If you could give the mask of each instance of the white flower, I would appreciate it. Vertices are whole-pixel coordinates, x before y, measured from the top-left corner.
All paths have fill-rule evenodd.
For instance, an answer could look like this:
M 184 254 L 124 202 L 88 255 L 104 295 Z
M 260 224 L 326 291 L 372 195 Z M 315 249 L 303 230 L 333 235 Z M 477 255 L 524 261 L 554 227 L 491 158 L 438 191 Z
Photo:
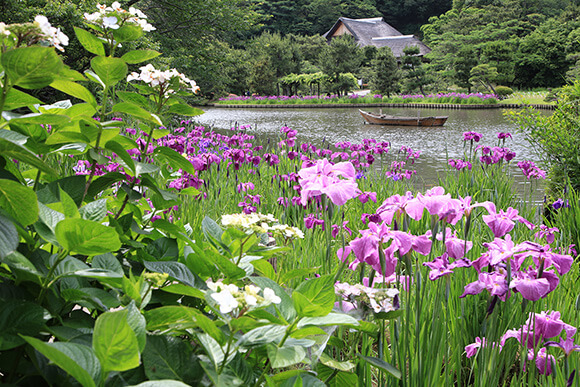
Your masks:
M 257 304 L 257 298 L 254 296 L 250 294 L 245 294 L 244 297 L 244 299 L 247 305 L 250 306 L 256 306 Z
M 46 17 L 42 15 L 37 15 L 34 20 L 38 25 L 38 26 L 45 35 L 51 35 L 51 25 Z
M 0 35 L 10 36 L 10 31 L 6 29 L 6 24 L 4 22 L 0 22 Z
M 223 289 L 220 293 L 212 293 L 211 296 L 219 305 L 220 312 L 226 314 L 231 312 L 239 306 L 238 302 L 233 296 L 227 289 Z
M 213 291 L 216 292 L 218 291 L 219 287 L 223 285 L 221 281 L 215 282 L 214 282 L 210 280 L 212 279 L 208 280 L 206 284 L 207 284 L 208 288 Z
M 69 38 L 59 29 L 51 26 L 51 25 L 46 17 L 42 15 L 37 15 L 35 18 L 35 22 L 48 42 L 60 51 L 64 51 L 63 45 L 66 46 L 69 42 Z
M 281 302 L 281 298 L 276 295 L 273 289 L 269 288 L 265 288 L 263 292 L 265 302 L 269 303 L 280 304 Z
M 95 22 L 99 21 L 102 16 L 103 15 L 99 12 L 96 12 L 91 14 L 87 13 L 84 13 L 84 19 L 90 22 Z
M 126 12 L 125 10 L 121 8 L 121 4 L 117 1 L 114 1 L 109 9 L 114 11 L 121 12 Z
M 149 32 L 157 29 L 145 20 L 143 19 L 137 19 L 136 23 L 144 30 L 142 31 Z
M 111 16 L 107 17 L 104 17 L 102 21 L 103 25 L 104 28 L 117 29 L 119 28 L 119 25 L 117 25 L 117 21 L 118 21 L 117 17 Z
M 138 9 L 134 8 L 135 7 L 130 7 L 129 9 L 129 13 L 138 17 L 139 18 L 146 19 L 147 17 L 143 12 Z
M 127 82 L 134 80 L 139 80 L 140 78 L 140 74 L 135 72 L 133 72 L 127 76 Z

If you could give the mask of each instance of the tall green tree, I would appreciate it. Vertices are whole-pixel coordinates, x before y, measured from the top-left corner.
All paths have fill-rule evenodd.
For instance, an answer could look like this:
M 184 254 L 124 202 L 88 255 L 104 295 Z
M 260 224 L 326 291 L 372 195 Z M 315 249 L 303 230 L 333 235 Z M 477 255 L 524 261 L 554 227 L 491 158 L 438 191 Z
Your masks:
M 362 62 L 362 52 L 355 42 L 353 37 L 349 35 L 343 35 L 331 40 L 330 44 L 326 45 L 321 51 L 319 55 L 319 64 L 325 74 L 327 74 L 337 85 L 339 82 L 339 75 L 342 73 L 356 73 Z
M 549 21 L 543 24 L 535 31 L 522 39 L 516 54 L 515 65 L 515 84 L 521 87 L 534 87 L 543 86 L 556 87 L 565 83 L 566 73 L 572 63 L 567 55 L 567 49 L 566 44 L 570 33 L 570 29 L 575 23 L 568 23 L 564 24 L 560 23 L 554 19 L 550 19 Z
M 372 66 L 371 85 L 372 89 L 377 91 L 390 97 L 391 93 L 395 93 L 400 89 L 401 71 L 398 66 L 397 61 L 389 47 L 383 47 L 378 49 L 377 55 L 372 61 Z
M 300 73 L 301 57 L 300 47 L 296 41 L 290 37 L 284 37 L 279 33 L 271 33 L 266 31 L 261 35 L 253 39 L 248 45 L 248 50 L 253 58 L 257 58 L 253 62 L 258 66 L 252 70 L 253 78 L 257 80 L 259 72 L 263 72 L 267 75 L 273 73 L 274 77 L 265 76 L 260 82 L 262 83 L 269 82 L 273 83 L 271 88 L 266 88 L 260 85 L 260 89 L 254 89 L 262 95 L 266 89 L 271 91 L 276 90 L 276 94 L 281 94 L 277 87 L 277 80 L 291 73 Z M 266 70 L 264 66 L 270 66 L 271 69 Z M 258 83 L 254 82 L 251 84 L 255 85 Z
M 472 84 L 470 81 L 471 74 L 470 73 L 472 68 L 476 66 L 478 62 L 477 57 L 473 48 L 473 47 L 467 45 L 460 48 L 454 62 L 454 77 L 456 82 L 459 87 L 467 88 L 469 93 L 471 92 Z
M 428 85 L 433 82 L 432 76 L 427 73 L 422 61 L 422 58 L 417 55 L 421 52 L 418 46 L 407 46 L 403 51 L 405 55 L 401 58 L 402 68 L 404 72 L 405 86 L 406 91 L 412 92 L 418 89 L 423 95 L 426 95 L 425 88 Z
M 496 68 L 488 64 L 482 64 L 473 68 L 470 72 L 471 76 L 469 80 L 471 83 L 478 84 L 482 86 L 490 92 L 495 94 L 495 89 L 493 85 L 498 77 L 498 73 Z
M 270 60 L 267 56 L 262 56 L 253 61 L 248 82 L 251 90 L 261 95 L 273 95 L 277 93 L 276 86 L 279 78 L 276 75 L 276 71 Z
M 257 9 L 265 18 L 262 31 L 277 32 L 283 34 L 293 33 L 310 35 L 312 30 L 312 24 L 308 16 L 308 10 L 309 0 L 271 0 L 267 1 L 257 1 Z
M 517 42 L 513 40 L 504 40 L 500 41 L 487 42 L 482 47 L 481 54 L 482 52 L 481 59 L 483 63 L 488 63 L 496 68 L 498 73 L 496 80 L 497 83 L 503 85 L 512 85 L 515 78 L 515 70 L 514 55 L 517 48 Z

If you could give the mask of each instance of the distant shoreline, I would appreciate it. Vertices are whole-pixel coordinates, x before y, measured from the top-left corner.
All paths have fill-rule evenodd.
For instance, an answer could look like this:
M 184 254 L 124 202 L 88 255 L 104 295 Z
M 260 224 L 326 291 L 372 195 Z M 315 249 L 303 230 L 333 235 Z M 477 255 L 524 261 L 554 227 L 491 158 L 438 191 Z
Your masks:
M 556 105 L 542 104 L 504 104 L 500 103 L 491 105 L 492 104 L 451 104 L 429 103 L 356 103 L 342 104 L 338 103 L 318 104 L 225 104 L 211 103 L 204 106 L 210 106 L 220 108 L 248 108 L 252 109 L 261 108 L 267 109 L 286 108 L 294 109 L 315 108 L 351 108 L 374 107 L 397 108 L 415 108 L 438 109 L 515 109 L 527 107 L 531 107 L 536 109 L 551 110 L 555 110 Z

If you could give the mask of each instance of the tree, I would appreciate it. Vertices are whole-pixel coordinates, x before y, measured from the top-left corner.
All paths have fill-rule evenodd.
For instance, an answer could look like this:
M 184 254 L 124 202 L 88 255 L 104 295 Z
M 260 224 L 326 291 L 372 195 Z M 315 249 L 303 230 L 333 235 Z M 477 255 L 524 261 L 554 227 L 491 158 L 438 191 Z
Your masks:
M 496 78 L 496 83 L 504 85 L 509 85 L 513 83 L 515 77 L 514 66 L 514 53 L 516 50 L 516 44 L 512 41 L 494 41 L 492 42 L 488 42 L 483 45 L 482 54 L 481 58 L 484 63 L 488 63 L 496 68 L 498 72 L 498 76 Z
M 283 37 L 278 33 L 265 32 L 250 42 L 248 46 L 251 56 L 257 59 L 255 63 L 259 62 L 260 71 L 270 74 L 270 71 L 267 71 L 262 67 L 267 65 L 271 66 L 271 71 L 274 75 L 274 78 L 268 77 L 259 82 L 265 82 L 273 79 L 272 91 L 276 86 L 277 80 L 291 73 L 300 73 L 301 55 L 298 44 L 290 37 Z M 278 89 L 276 94 L 280 94 Z M 261 91 L 255 90 L 261 93 Z
M 452 8 L 452 0 L 376 0 L 376 7 L 384 17 L 386 22 L 392 25 L 405 34 L 415 34 L 419 32 L 420 26 L 426 23 L 430 17 L 441 15 Z
M 461 48 L 458 53 L 454 63 L 454 77 L 456 81 L 458 86 L 467 88 L 469 93 L 471 91 L 472 84 L 470 81 L 471 73 L 471 69 L 477 65 L 477 59 L 476 54 L 474 50 L 471 46 L 466 45 Z
M 353 37 L 349 35 L 343 35 L 331 40 L 330 44 L 326 45 L 321 51 L 319 57 L 319 63 L 321 68 L 325 74 L 329 75 L 332 80 L 337 84 L 339 83 L 339 75 L 342 73 L 356 73 L 360 66 L 362 61 L 361 49 L 356 44 Z
M 263 18 L 256 10 L 254 3 L 246 0 L 129 0 L 122 3 L 122 7 L 128 9 L 131 5 L 141 9 L 148 17 L 149 22 L 157 28 L 150 36 L 158 43 L 164 55 L 166 65 L 177 68 L 181 71 L 197 81 L 201 88 L 201 93 L 206 94 L 221 92 L 222 76 L 223 69 L 222 62 L 227 61 L 227 51 L 220 42 L 224 42 L 234 47 L 239 46 L 248 33 L 252 32 L 255 25 Z
M 277 32 L 285 35 L 290 33 L 311 34 L 312 28 L 312 24 L 308 17 L 308 8 L 309 0 L 270 0 L 257 2 L 258 6 L 257 9 L 265 18 L 263 29 L 261 31 Z
M 566 73 L 572 63 L 567 57 L 567 50 L 566 43 L 573 23 L 562 24 L 554 19 L 550 19 L 535 31 L 522 39 L 518 50 L 515 56 L 515 83 L 521 87 L 536 87 L 540 86 L 557 87 L 565 84 Z
M 278 79 L 275 70 L 268 57 L 263 56 L 253 62 L 249 80 L 249 85 L 252 90 L 261 95 L 272 95 L 276 93 L 275 85 Z
M 252 69 L 250 53 L 246 50 L 234 49 L 225 46 L 226 54 L 225 61 L 221 62 L 222 68 L 221 75 L 222 73 L 222 83 L 218 86 L 222 91 L 241 95 L 250 90 L 249 80 Z
M 391 93 L 394 93 L 398 91 L 400 86 L 401 72 L 398 66 L 397 61 L 389 47 L 383 47 L 378 50 L 376 57 L 372 61 L 371 87 L 376 90 L 390 97 Z
M 401 60 L 402 62 L 402 67 L 405 72 L 404 78 L 406 79 L 405 86 L 406 90 L 410 92 L 419 89 L 422 94 L 426 95 L 424 87 L 432 82 L 432 77 L 428 75 L 423 65 L 421 57 L 418 55 L 420 51 L 419 47 L 415 46 L 408 46 L 403 49 L 404 55 Z
M 498 73 L 496 68 L 488 64 L 482 64 L 473 68 L 470 72 L 471 76 L 469 80 L 472 83 L 477 83 L 481 85 L 490 92 L 494 94 L 496 93 L 492 83 L 498 78 Z

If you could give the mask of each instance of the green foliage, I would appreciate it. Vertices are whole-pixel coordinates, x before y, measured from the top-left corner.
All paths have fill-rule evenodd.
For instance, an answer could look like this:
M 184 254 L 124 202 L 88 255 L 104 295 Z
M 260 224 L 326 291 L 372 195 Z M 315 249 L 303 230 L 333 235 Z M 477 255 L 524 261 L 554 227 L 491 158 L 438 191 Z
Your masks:
M 421 27 L 425 41 L 433 50 L 428 56 L 431 60 L 431 66 L 447 87 L 455 82 L 462 87 L 469 87 L 469 71 L 477 65 L 486 64 L 497 69 L 497 83 L 512 87 L 529 88 L 541 86 L 561 86 L 565 81 L 565 73 L 572 62 L 571 57 L 579 50 L 573 35 L 578 26 L 574 18 L 566 16 L 567 12 L 563 12 L 571 3 L 567 1 L 538 1 L 502 0 L 489 2 L 455 2 L 453 9 L 437 17 L 430 18 L 429 23 Z
M 515 85 L 522 87 L 557 87 L 564 83 L 566 73 L 571 64 L 567 57 L 567 55 L 574 46 L 567 47 L 568 34 L 574 29 L 578 27 L 578 24 L 572 23 L 562 23 L 556 20 L 552 19 L 540 26 L 533 32 L 522 39 L 516 57 L 516 74 Z
M 399 89 L 399 82 L 401 78 L 401 73 L 398 67 L 397 61 L 392 53 L 391 49 L 387 47 L 380 48 L 375 58 L 372 61 L 372 68 L 371 85 L 372 89 L 377 91 L 390 97 L 391 93 L 396 93 Z
M 258 11 L 266 17 L 263 29 L 272 32 L 278 32 L 286 34 L 320 35 L 329 30 L 339 17 L 360 18 L 384 17 L 385 21 L 404 33 L 409 34 L 417 33 L 420 26 L 426 22 L 430 17 L 438 15 L 450 9 L 452 2 L 448 0 L 439 0 L 435 1 L 417 0 L 410 3 L 397 0 L 380 0 L 376 1 L 362 0 L 355 1 L 351 0 L 346 1 L 334 0 L 303 0 L 297 1 L 279 0 L 258 3 Z
M 467 46 L 465 46 L 460 48 L 455 59 L 453 63 L 453 67 L 454 73 L 453 77 L 456 82 L 458 86 L 467 88 L 468 92 L 471 92 L 472 84 L 470 81 L 471 74 L 471 70 L 477 65 L 477 60 L 474 48 Z
M 419 90 L 421 94 L 426 95 L 425 87 L 433 82 L 432 77 L 427 73 L 426 69 L 423 65 L 421 57 L 419 55 L 419 47 L 415 46 L 408 46 L 403 50 L 404 55 L 401 59 L 402 67 L 404 74 L 405 82 L 404 87 L 407 92 L 412 92 Z
M 496 94 L 493 84 L 498 77 L 498 73 L 496 68 L 491 66 L 488 64 L 481 64 L 471 69 L 470 73 L 471 77 L 468 79 L 472 83 L 479 84 L 491 93 Z
M 516 122 L 532 144 L 537 147 L 546 164 L 551 168 L 550 196 L 556 198 L 561 197 L 568 184 L 577 192 L 580 188 L 580 160 L 578 156 L 578 150 L 580 146 L 580 117 L 579 113 L 580 93 L 580 83 L 576 81 L 573 85 L 565 86 L 558 95 L 558 103 L 554 114 L 546 116 L 530 108 L 524 110 L 520 112 L 511 112 L 510 117 Z
M 495 89 L 496 94 L 502 99 L 513 94 L 514 93 L 513 89 L 510 88 L 506 86 L 503 86 L 499 85 L 501 86 L 496 86 Z
M 145 31 L 138 25 L 127 25 L 111 31 L 97 22 L 86 24 L 91 30 L 75 29 L 82 46 L 94 55 L 84 76 L 66 69 L 54 48 L 33 45 L 21 47 L 22 41 L 3 34 L 0 61 L 4 70 L 0 102 L 2 113 L 0 124 L 0 251 L 1 275 L 0 346 L 2 353 L 1 382 L 65 384 L 76 383 L 87 386 L 123 383 L 146 386 L 151 379 L 158 385 L 180 386 L 185 384 L 248 385 L 258 384 L 277 369 L 306 362 L 307 348 L 323 351 L 330 334 L 320 328 L 297 339 L 290 337 L 306 326 L 314 328 L 345 325 L 357 327 L 357 320 L 341 313 L 330 313 L 334 304 L 333 276 L 326 276 L 303 284 L 295 293 L 300 298 L 295 309 L 290 290 L 267 278 L 256 276 L 255 272 L 275 273 L 267 259 L 281 257 L 291 249 L 283 245 L 264 246 L 265 231 L 221 227 L 210 218 L 203 219 L 201 233 L 180 221 L 152 220 L 151 208 L 157 213 L 182 204 L 174 189 L 168 189 L 164 180 L 178 173 L 197 174 L 190 161 L 169 147 L 159 146 L 147 157 L 129 154 L 140 146 L 131 138 L 122 134 L 118 121 L 108 121 L 112 114 L 121 115 L 148 133 L 144 149 L 154 140 L 169 133 L 156 128 L 172 118 L 202 114 L 201 110 L 183 103 L 188 94 L 182 86 L 196 92 L 196 84 L 178 72 L 161 73 L 150 65 L 129 76 L 129 66 L 154 58 L 160 53 L 152 50 L 133 50 L 114 56 L 122 44 L 141 38 Z M 89 103 L 58 102 L 49 106 L 18 88 L 39 89 L 49 86 Z M 47 160 L 65 160 L 69 153 L 87 164 L 87 176 L 61 176 L 48 166 Z M 116 157 L 124 173 L 113 172 L 97 178 L 97 165 L 108 162 L 107 157 Z M 308 86 L 324 80 L 322 73 L 298 77 Z M 223 297 L 224 293 L 235 294 L 243 306 L 231 308 Z M 17 28 L 37 33 L 35 25 L 27 24 Z M 284 282 L 306 273 L 283 275 Z M 271 59 L 283 52 L 272 47 Z M 93 82 L 89 89 L 76 82 Z M 251 351 L 265 355 L 245 357 Z M 344 75 L 350 83 L 355 77 Z M 90 89 L 100 90 L 96 97 Z
M 328 75 L 334 84 L 335 90 L 344 90 L 339 86 L 340 82 L 339 77 L 341 73 L 356 73 L 361 64 L 362 58 L 359 47 L 356 44 L 352 36 L 348 35 L 343 35 L 336 38 L 333 38 L 329 44 L 322 48 L 318 58 L 320 66 L 324 73 Z

